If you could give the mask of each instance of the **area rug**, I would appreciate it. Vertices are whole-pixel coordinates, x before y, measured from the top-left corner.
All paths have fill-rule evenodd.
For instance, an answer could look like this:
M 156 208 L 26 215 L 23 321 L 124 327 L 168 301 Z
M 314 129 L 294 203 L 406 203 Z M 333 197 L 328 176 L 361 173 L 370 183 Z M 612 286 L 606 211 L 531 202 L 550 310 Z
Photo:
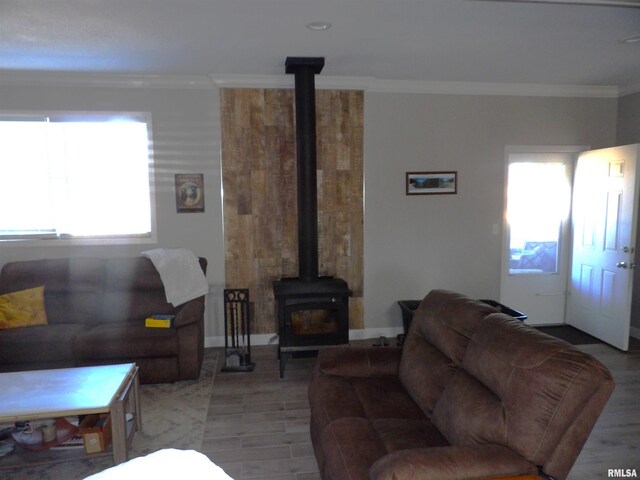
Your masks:
M 200 450 L 204 431 L 217 364 L 217 353 L 212 350 L 206 350 L 200 377 L 197 381 L 184 381 L 167 384 L 140 385 L 140 396 L 142 416 L 142 431 L 135 434 L 129 452 L 129 458 L 134 458 L 165 448 L 189 449 Z M 0 478 L 10 480 L 79 480 L 114 465 L 111 457 L 101 457 L 67 462 L 44 466 L 7 470 L 0 470 Z

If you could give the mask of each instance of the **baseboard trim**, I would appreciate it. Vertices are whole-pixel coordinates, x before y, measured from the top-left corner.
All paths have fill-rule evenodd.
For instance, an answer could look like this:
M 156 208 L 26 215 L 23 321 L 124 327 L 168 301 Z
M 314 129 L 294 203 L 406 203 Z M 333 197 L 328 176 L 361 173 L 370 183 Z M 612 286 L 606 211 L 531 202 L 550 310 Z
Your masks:
M 402 327 L 388 327 L 386 328 L 354 329 L 350 330 L 349 335 L 350 340 L 360 340 L 372 338 L 376 338 L 382 336 L 393 338 L 404 332 Z M 250 341 L 252 345 L 278 345 L 277 337 L 275 333 L 270 334 L 259 334 L 251 335 Z M 205 348 L 224 347 L 225 343 L 225 336 L 210 336 L 205 338 L 204 344 Z
M 350 330 L 349 334 L 350 336 L 350 340 L 354 340 L 373 339 L 378 337 L 383 336 L 391 338 L 395 338 L 399 334 L 405 333 L 402 327 L 387 327 L 385 328 L 374 328 L 366 329 Z
M 381 336 L 394 338 L 399 334 L 403 333 L 403 327 L 388 327 L 384 328 L 352 329 L 349 333 L 350 340 L 374 339 Z M 258 334 L 252 335 L 250 340 L 252 345 L 278 345 L 277 337 L 275 333 L 270 334 Z M 210 336 L 205 338 L 205 348 L 224 347 L 225 339 L 223 336 Z M 630 336 L 640 340 L 640 328 L 636 327 L 630 327 Z M 540 325 L 543 326 L 550 326 L 548 325 Z

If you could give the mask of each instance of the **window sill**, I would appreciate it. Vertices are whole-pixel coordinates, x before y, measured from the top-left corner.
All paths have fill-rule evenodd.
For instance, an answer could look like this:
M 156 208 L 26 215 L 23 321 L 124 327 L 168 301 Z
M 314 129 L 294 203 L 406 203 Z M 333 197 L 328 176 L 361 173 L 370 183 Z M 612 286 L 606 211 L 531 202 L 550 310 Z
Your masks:
M 157 239 L 156 235 L 152 235 L 147 237 L 112 237 L 90 238 L 58 238 L 44 239 L 40 238 L 36 239 L 0 239 L 0 245 L 3 247 L 42 247 L 73 246 L 92 246 L 115 245 L 134 245 L 157 244 Z

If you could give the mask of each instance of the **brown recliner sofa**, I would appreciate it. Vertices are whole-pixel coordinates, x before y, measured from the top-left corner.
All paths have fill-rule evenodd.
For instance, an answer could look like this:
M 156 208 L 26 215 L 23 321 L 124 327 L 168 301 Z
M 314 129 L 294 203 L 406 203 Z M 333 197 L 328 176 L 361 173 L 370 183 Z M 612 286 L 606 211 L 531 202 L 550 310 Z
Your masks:
M 99 258 L 79 257 L 70 258 L 11 262 L 4 265 L 0 274 L 0 294 L 23 290 L 44 285 L 45 307 L 48 324 L 0 331 L 0 371 L 19 371 L 76 366 L 135 362 L 140 368 L 140 383 L 158 383 L 197 379 L 201 368 L 204 350 L 204 296 L 174 308 L 166 299 L 163 283 L 150 259 L 142 257 Z M 145 318 L 152 314 L 175 314 L 174 328 L 145 328 Z M 207 260 L 200 257 L 200 266 L 206 274 Z
M 336 347 L 320 352 L 308 391 L 311 410 L 311 438 L 323 480 L 332 480 L 451 480 L 513 477 L 565 479 L 614 388 L 614 382 L 609 372 L 599 361 L 565 342 L 541 333 L 483 303 L 449 291 L 435 290 L 427 295 L 415 313 L 403 347 Z

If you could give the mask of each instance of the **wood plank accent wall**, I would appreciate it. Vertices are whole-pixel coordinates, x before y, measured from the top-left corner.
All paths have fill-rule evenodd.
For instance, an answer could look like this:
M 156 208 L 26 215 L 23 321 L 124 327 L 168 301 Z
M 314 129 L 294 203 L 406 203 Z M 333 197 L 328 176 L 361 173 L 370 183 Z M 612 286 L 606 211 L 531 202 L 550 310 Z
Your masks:
M 294 120 L 294 93 L 292 89 L 240 89 L 221 89 L 222 161 L 226 288 L 250 288 L 250 298 L 254 305 L 253 333 L 272 333 L 278 330 L 271 282 L 282 277 L 298 276 L 295 124 Z M 354 293 L 350 300 L 350 328 L 363 328 L 363 91 L 316 90 L 318 193 L 319 273 L 344 278 Z

